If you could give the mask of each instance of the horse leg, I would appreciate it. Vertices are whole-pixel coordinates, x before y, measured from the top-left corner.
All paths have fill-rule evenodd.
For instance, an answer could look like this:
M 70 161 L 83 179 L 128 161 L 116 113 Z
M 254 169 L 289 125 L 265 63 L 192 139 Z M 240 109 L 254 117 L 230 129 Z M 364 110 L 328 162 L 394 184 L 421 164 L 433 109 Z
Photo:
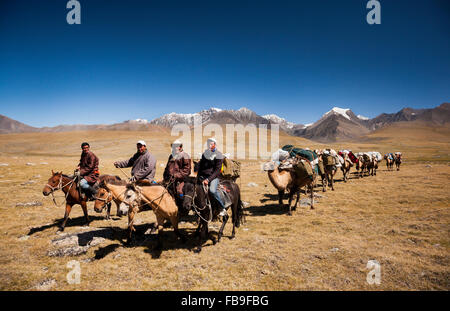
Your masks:
M 174 228 L 174 231 L 177 237 L 184 243 L 186 242 L 186 238 L 185 235 L 180 232 L 178 226 L 178 215 L 176 216 L 171 216 L 169 219 L 172 224 Z
M 311 203 L 311 209 L 314 209 L 314 193 L 313 188 L 314 190 L 314 185 L 313 183 L 310 185 L 311 189 L 310 199 Z
M 72 208 L 72 205 L 68 203 L 66 203 L 66 207 L 65 212 L 64 219 L 58 231 L 64 231 L 65 226 Z
M 325 174 L 321 176 L 322 178 L 322 187 L 323 187 L 322 191 L 325 192 L 326 192 L 326 187 L 325 183 L 326 179 L 327 178 Z
M 108 204 L 107 202 L 107 210 L 106 219 L 109 220 L 110 218 L 111 203 L 110 201 Z
M 87 208 L 87 202 L 85 201 L 81 201 L 81 203 L 80 203 L 82 207 L 83 212 L 85 217 L 86 225 L 89 226 L 89 218 Z
M 223 235 L 223 231 L 226 224 L 229 218 L 228 214 L 227 216 L 226 214 L 224 217 L 223 215 L 223 220 L 220 230 L 219 230 L 217 242 L 220 242 L 220 240 Z
M 134 221 L 135 210 L 134 208 L 130 206 L 128 213 L 128 235 L 126 244 L 131 246 L 133 234 L 132 236 L 132 234 L 135 229 L 133 225 Z
M 202 248 L 203 237 L 205 232 L 204 231 L 205 224 L 207 225 L 204 221 L 200 219 L 199 225 L 197 229 L 198 233 L 198 244 L 197 249 L 196 249 L 193 251 L 197 253 L 201 252 Z
M 164 218 L 163 216 L 158 214 L 157 216 L 156 214 L 157 225 L 158 229 L 157 244 L 155 248 L 155 249 L 160 250 L 162 249 L 162 236 L 164 229 L 164 225 L 163 227 L 164 222 Z M 176 224 L 178 223 L 176 222 L 175 222 Z

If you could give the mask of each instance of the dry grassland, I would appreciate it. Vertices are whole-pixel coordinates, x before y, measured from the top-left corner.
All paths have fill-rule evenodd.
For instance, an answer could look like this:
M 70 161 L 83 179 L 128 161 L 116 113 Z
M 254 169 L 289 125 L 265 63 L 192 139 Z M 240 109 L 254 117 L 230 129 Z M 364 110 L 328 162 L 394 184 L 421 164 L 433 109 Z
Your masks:
M 156 234 L 144 234 L 155 218 L 152 212 L 137 214 L 138 243 L 132 247 L 123 246 L 127 217 L 117 218 L 112 208 L 112 219 L 108 220 L 93 211 L 93 203 L 88 204 L 91 221 L 89 228 L 84 227 L 82 209 L 74 206 L 64 234 L 87 232 L 95 227 L 113 233 L 83 254 L 73 257 L 47 256 L 54 247 L 52 240 L 63 236 L 56 234 L 57 226 L 64 214 L 64 207 L 55 207 L 50 198 L 42 196 L 42 190 L 51 174 L 51 169 L 71 173 L 78 162 L 81 141 L 90 141 L 92 150 L 99 156 L 101 173 L 122 175 L 112 164 L 115 160 L 128 158 L 135 150 L 135 141 L 145 139 L 158 159 L 157 178 L 161 177 L 173 138 L 170 133 L 134 132 L 85 132 L 0 135 L 0 290 L 34 290 L 39 289 L 62 290 L 450 290 L 449 258 L 450 236 L 449 190 L 450 133 L 448 128 L 414 128 L 398 126 L 376 132 L 360 143 L 331 144 L 336 150 L 345 147 L 357 151 L 402 151 L 405 159 L 400 171 L 387 171 L 383 161 L 376 177 L 357 179 L 352 175 L 347 183 L 341 182 L 341 172 L 337 174 L 336 191 L 321 192 L 321 187 L 316 188 L 317 198 L 314 210 L 300 205 L 291 217 L 286 215 L 287 208 L 277 206 L 276 191 L 260 168 L 262 161 L 247 161 L 243 163 L 241 185 L 243 201 L 247 202 L 245 209 L 246 221 L 237 231 L 235 239 L 230 240 L 231 224 L 226 225 L 224 239 L 214 246 L 209 240 L 200 254 L 190 251 L 197 244 L 190 238 L 185 245 L 178 241 L 170 226 L 164 233 L 164 249 L 160 252 L 155 251 Z M 381 285 L 369 285 L 366 280 L 368 260 L 377 260 L 381 265 Z M 81 284 L 68 284 L 66 276 L 70 269 L 65 265 L 74 258 L 81 264 Z M 302 147 L 324 147 L 318 144 L 282 135 L 281 144 L 290 142 Z M 196 225 L 192 217 L 180 225 L 182 232 L 192 234 Z M 41 201 L 43 206 L 15 206 L 20 203 Z M 217 231 L 220 223 L 211 223 L 212 231 Z M 60 191 L 57 196 L 58 204 L 63 199 Z M 256 187 L 248 186 L 251 181 Z

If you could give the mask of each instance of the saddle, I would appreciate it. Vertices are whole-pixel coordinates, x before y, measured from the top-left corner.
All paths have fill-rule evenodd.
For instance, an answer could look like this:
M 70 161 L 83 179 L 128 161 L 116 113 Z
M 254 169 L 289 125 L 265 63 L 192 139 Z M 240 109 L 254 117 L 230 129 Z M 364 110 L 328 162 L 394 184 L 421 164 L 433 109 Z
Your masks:
M 227 208 L 231 205 L 232 205 L 232 203 L 230 195 L 231 189 L 224 184 L 220 182 L 219 183 L 218 190 L 221 197 L 224 203 L 224 207 Z

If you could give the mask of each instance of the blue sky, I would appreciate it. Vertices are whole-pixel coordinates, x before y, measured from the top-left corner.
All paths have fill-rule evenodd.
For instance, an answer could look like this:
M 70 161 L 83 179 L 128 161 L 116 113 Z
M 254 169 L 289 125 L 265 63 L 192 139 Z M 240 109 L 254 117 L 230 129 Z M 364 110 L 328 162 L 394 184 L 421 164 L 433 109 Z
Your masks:
M 137 118 L 153 119 L 169 112 L 190 113 L 213 107 L 236 109 L 244 106 L 260 114 L 274 113 L 295 123 L 310 123 L 335 106 L 350 108 L 357 114 L 374 117 L 383 112 L 396 112 L 404 107 L 429 108 L 450 100 L 450 0 L 432 1 L 381 0 L 381 25 L 367 25 L 366 0 L 325 1 L 155 1 L 81 0 L 81 25 L 68 25 L 66 21 L 66 0 L 2 0 L 0 4 L 0 114 L 33 126 L 54 126 L 60 124 L 107 124 Z

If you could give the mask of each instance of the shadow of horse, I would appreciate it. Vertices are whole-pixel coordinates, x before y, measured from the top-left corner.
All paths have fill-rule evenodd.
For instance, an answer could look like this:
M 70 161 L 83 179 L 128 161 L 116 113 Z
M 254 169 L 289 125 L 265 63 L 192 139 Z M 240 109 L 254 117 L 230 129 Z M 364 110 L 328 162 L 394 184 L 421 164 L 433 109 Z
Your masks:
M 31 228 L 27 234 L 27 235 L 31 235 L 37 232 L 39 232 L 55 227 L 59 227 L 59 226 L 64 219 L 65 218 L 62 218 L 54 220 L 54 222 L 50 224 L 46 224 L 39 227 L 35 227 Z M 75 218 L 71 219 L 70 223 L 65 226 L 67 227 L 86 226 L 86 222 L 84 217 L 82 216 Z M 96 216 L 90 216 L 89 219 L 89 224 L 93 221 L 100 220 L 104 220 L 104 217 Z

